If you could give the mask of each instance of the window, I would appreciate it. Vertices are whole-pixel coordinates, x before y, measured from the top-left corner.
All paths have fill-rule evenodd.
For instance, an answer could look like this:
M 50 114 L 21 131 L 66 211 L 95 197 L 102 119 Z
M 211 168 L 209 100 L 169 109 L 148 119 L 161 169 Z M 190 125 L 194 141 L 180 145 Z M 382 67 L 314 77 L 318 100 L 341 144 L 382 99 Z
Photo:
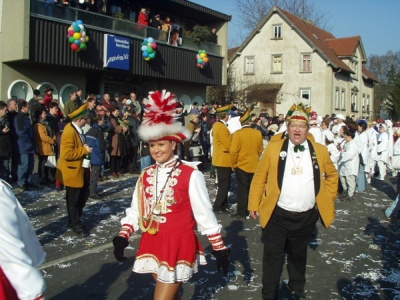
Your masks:
M 282 55 L 278 54 L 280 55 L 272 55 L 272 73 L 281 73 L 282 71 Z
M 345 95 L 345 89 L 342 89 L 341 92 L 341 110 L 346 110 Z
M 335 90 L 335 109 L 338 110 L 340 109 L 340 89 L 337 87 Z
M 365 113 L 366 111 L 366 104 L 367 106 L 366 99 L 366 94 L 363 94 L 362 97 L 362 113 Z
M 369 116 L 370 112 L 370 95 L 367 95 L 367 103 L 366 101 L 367 105 L 366 112 Z
M 248 56 L 250 57 L 245 57 L 245 74 L 254 74 L 255 72 L 254 66 L 255 60 L 254 56 Z
M 351 111 L 353 112 L 357 112 L 358 110 L 358 93 L 354 92 L 352 92 L 351 97 Z
M 276 39 L 281 39 L 282 37 L 282 25 L 280 24 L 276 24 L 278 25 L 273 25 L 273 38 Z
M 305 100 L 304 102 L 306 102 L 303 104 L 310 105 L 311 105 L 311 89 L 309 88 L 301 88 L 300 91 L 300 99 Z
M 302 54 L 302 61 L 301 68 L 301 72 L 311 72 L 311 54 L 309 53 L 307 54 Z

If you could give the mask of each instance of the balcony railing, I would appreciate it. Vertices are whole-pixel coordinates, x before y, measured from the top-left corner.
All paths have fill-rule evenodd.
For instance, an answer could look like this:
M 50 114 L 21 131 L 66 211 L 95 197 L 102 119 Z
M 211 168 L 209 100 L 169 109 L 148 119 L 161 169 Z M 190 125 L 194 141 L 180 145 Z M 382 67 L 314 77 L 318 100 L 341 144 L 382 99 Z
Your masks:
M 127 20 L 123 20 L 104 15 L 70 7 L 63 7 L 65 6 L 51 4 L 45 1 L 39 0 L 32 0 L 30 12 L 32 16 L 49 19 L 69 24 L 77 20 L 83 20 L 85 27 L 90 28 L 109 33 L 142 39 L 148 37 L 152 37 L 158 42 L 167 44 L 168 36 L 168 32 L 145 26 Z M 196 44 L 192 38 L 183 35 L 182 42 L 182 47 L 196 51 L 200 49 L 205 50 L 210 54 L 221 56 L 221 46 L 211 43 L 205 42 L 199 45 Z

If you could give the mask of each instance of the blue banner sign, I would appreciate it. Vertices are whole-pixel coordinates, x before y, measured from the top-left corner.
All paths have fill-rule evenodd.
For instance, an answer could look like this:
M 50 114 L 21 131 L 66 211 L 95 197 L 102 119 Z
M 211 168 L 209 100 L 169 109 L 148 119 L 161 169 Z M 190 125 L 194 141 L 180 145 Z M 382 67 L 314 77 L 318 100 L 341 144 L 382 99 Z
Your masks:
M 104 41 L 104 67 L 125 70 L 130 70 L 130 39 L 123 37 L 109 34 L 105 34 Z

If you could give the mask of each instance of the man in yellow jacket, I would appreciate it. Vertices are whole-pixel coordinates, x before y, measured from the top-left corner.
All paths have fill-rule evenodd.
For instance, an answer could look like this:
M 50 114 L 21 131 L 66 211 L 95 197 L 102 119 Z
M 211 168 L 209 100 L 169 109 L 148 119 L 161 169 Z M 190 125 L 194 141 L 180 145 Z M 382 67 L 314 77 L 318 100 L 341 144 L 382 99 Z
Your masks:
M 232 169 L 236 174 L 237 184 L 237 212 L 232 217 L 239 220 L 247 218 L 249 214 L 247 209 L 250 186 L 252 180 L 261 154 L 263 150 L 263 139 L 261 131 L 255 128 L 250 127 L 248 123 L 250 120 L 250 115 L 251 109 L 248 109 L 246 113 L 240 118 L 240 123 L 244 124 L 241 129 L 237 130 L 233 135 L 232 142 L 230 150 Z
M 305 298 L 304 288 L 306 281 L 305 273 L 306 269 L 308 243 L 313 233 L 316 222 L 319 217 L 327 229 L 334 220 L 334 201 L 337 195 L 338 179 L 338 173 L 331 160 L 326 147 L 307 139 L 309 127 L 307 114 L 299 107 L 291 116 L 288 123 L 288 137 L 269 143 L 257 167 L 250 189 L 248 210 L 255 220 L 259 215 L 262 229 L 262 240 L 264 244 L 263 265 L 263 284 L 262 295 L 263 299 L 277 299 L 282 268 L 284 263 L 285 253 L 287 253 L 287 266 L 289 278 L 289 287 L 297 298 Z
M 83 159 L 87 154 L 92 152 L 92 148 L 85 143 L 85 138 L 82 131 L 82 127 L 87 123 L 88 115 L 85 103 L 79 108 L 68 115 L 72 122 L 66 125 L 61 138 L 60 155 L 57 168 L 56 179 L 63 183 L 66 189 L 66 201 L 69 221 L 69 225 L 74 233 L 78 235 L 87 234 L 87 229 L 81 222 L 80 218 L 83 212 L 83 209 L 89 196 L 89 170 L 82 167 Z
M 231 159 L 230 155 L 231 139 L 232 136 L 229 130 L 226 122 L 229 120 L 229 112 L 232 104 L 225 106 L 217 109 L 217 115 L 218 121 L 213 124 L 213 146 L 212 163 L 217 169 L 218 189 L 215 201 L 213 207 L 214 212 L 220 213 L 223 212 L 227 212 L 228 195 L 231 179 Z

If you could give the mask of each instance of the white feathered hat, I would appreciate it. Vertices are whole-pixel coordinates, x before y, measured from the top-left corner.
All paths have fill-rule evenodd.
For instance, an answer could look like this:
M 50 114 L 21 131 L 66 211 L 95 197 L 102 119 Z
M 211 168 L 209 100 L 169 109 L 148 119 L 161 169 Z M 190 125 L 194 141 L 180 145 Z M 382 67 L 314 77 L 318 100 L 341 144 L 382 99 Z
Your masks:
M 176 96 L 165 90 L 162 91 L 149 92 L 148 99 L 144 99 L 143 102 L 146 106 L 144 112 L 142 122 L 138 130 L 138 134 L 143 141 L 166 140 L 172 140 L 178 143 L 190 140 L 191 135 L 190 131 L 180 123 L 174 119 L 179 116 L 175 111 L 177 104 Z

